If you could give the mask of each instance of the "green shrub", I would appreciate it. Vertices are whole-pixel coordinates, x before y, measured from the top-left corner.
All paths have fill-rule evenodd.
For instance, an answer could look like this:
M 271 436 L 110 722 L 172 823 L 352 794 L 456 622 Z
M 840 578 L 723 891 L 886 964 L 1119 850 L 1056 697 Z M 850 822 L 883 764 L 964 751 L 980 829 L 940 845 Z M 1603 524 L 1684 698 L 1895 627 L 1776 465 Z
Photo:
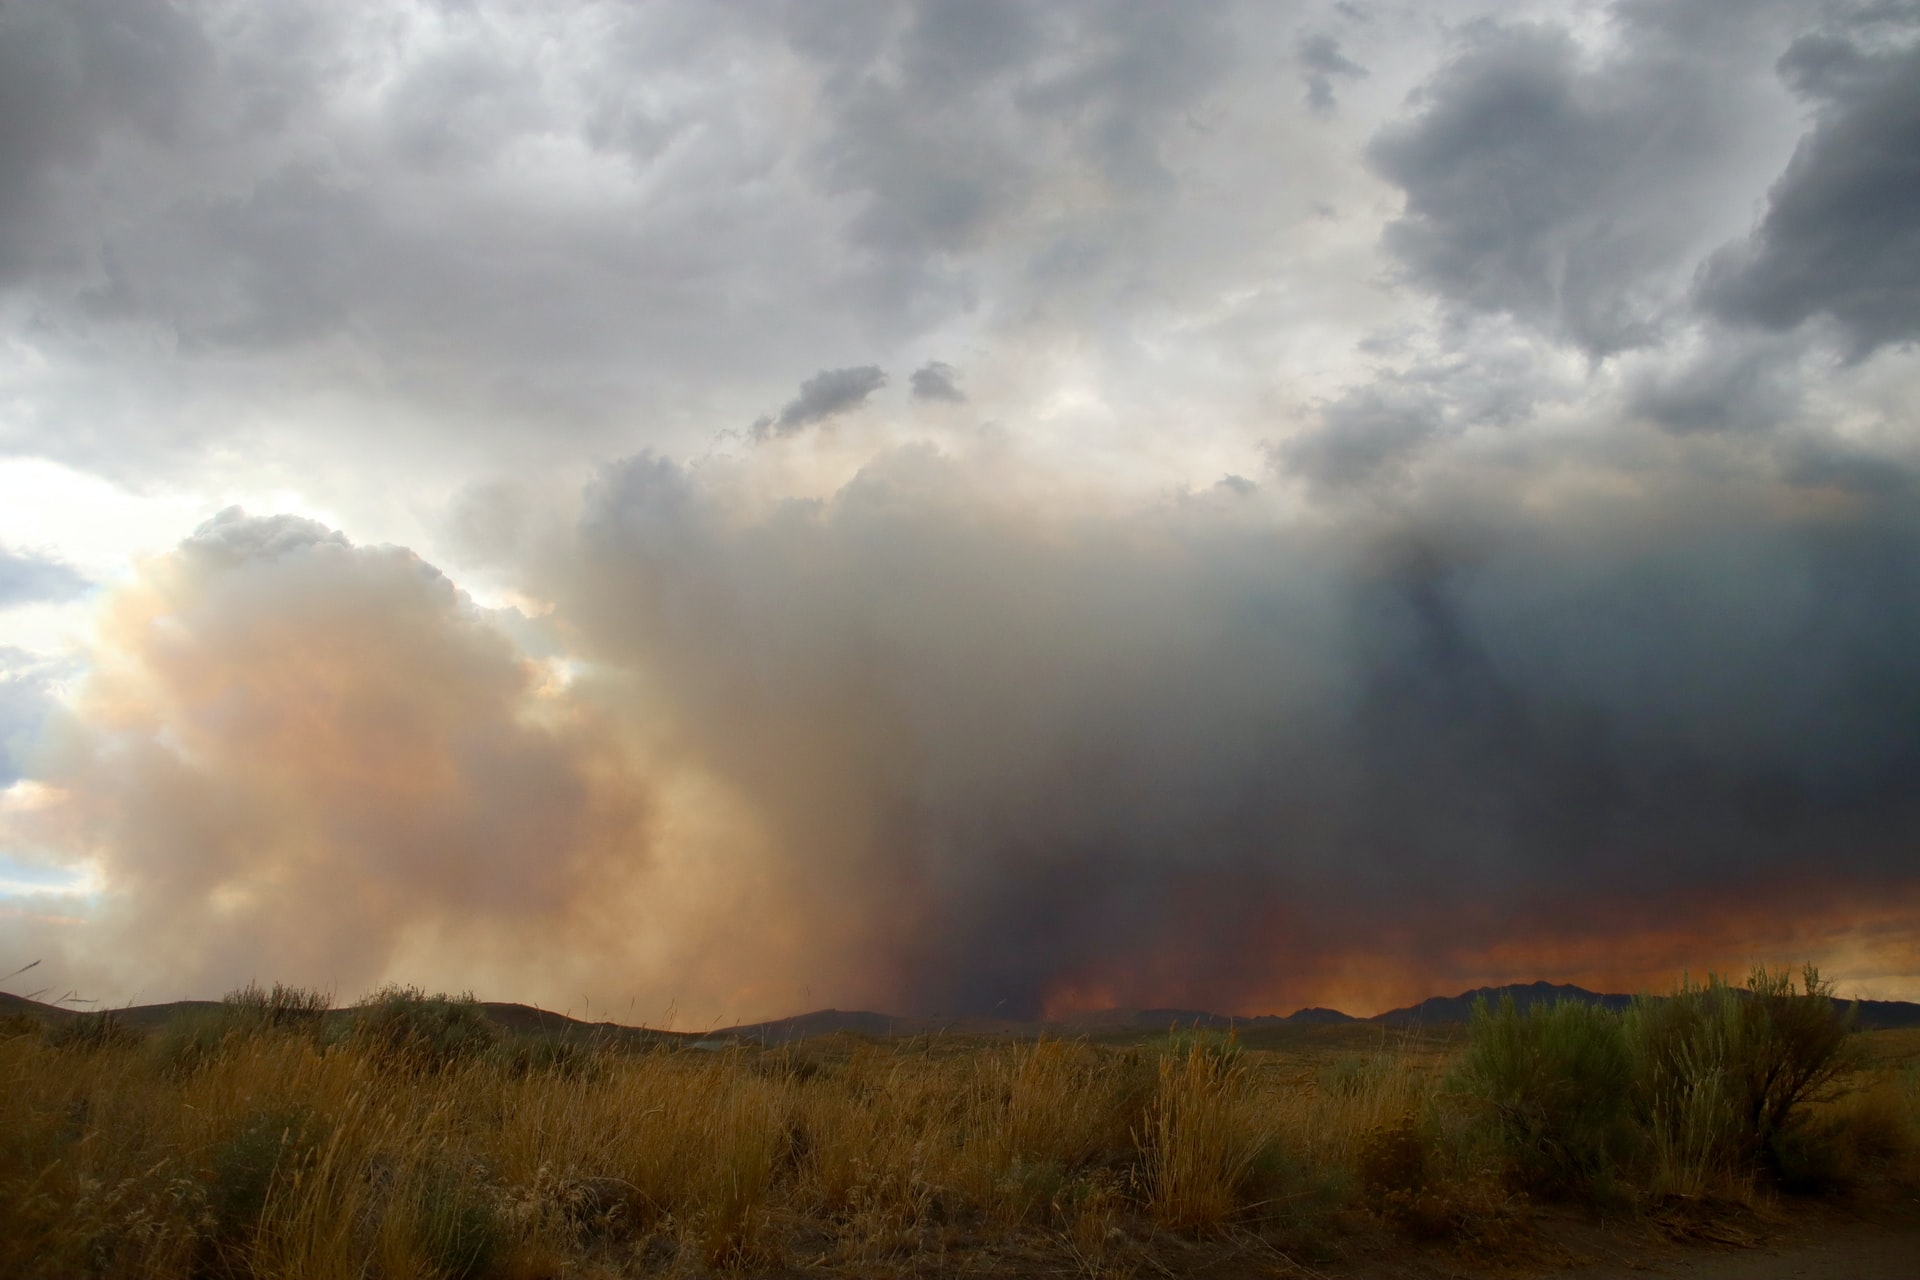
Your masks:
M 1616 1173 L 1635 1143 L 1627 1109 L 1633 1071 L 1619 1017 L 1600 1007 L 1568 1002 L 1533 1005 L 1522 1015 L 1507 997 L 1495 1009 L 1478 1002 L 1471 1015 L 1470 1042 L 1451 1082 L 1455 1091 L 1491 1115 L 1510 1179 L 1523 1188 L 1554 1196 L 1589 1191 Z
M 318 1036 L 331 1000 L 323 993 L 276 983 L 270 990 L 254 984 L 229 992 L 217 1006 L 190 1010 L 170 1018 L 155 1040 L 155 1051 L 163 1071 L 174 1078 L 188 1077 L 234 1044 L 256 1035 L 275 1034 Z
M 1805 967 L 1799 987 L 1788 969 L 1775 972 L 1757 967 L 1742 990 L 1712 976 L 1704 987 L 1685 984 L 1669 998 L 1638 1000 L 1626 1017 L 1627 1039 L 1634 1063 L 1636 1115 L 1651 1136 L 1665 1176 L 1677 1190 L 1697 1191 L 1714 1177 L 1743 1175 L 1764 1170 L 1794 1181 L 1796 1170 L 1821 1164 L 1804 1130 L 1809 1104 L 1831 1095 L 1838 1078 L 1853 1065 L 1848 1043 L 1852 1012 L 1836 1005 L 1815 967 Z
M 491 1050 L 502 1034 L 470 993 L 455 997 L 441 993 L 429 996 L 415 987 L 387 987 L 362 1001 L 354 1010 L 345 1038 L 355 1048 L 387 1066 L 431 1072 L 476 1057 Z
M 244 987 L 228 992 L 220 1003 L 229 1025 L 235 1029 L 316 1032 L 331 1006 L 331 997 L 325 993 L 305 988 L 285 986 L 277 981 L 269 990 L 251 982 Z

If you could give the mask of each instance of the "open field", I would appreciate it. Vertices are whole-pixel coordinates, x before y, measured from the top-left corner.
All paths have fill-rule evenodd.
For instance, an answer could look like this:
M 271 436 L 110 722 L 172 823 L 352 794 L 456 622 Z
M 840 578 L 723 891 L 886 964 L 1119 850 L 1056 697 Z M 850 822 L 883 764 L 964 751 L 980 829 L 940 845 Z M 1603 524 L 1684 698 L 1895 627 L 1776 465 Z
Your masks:
M 11 1276 L 510 1277 L 821 1271 L 833 1274 L 1420 1274 L 1488 1268 L 1548 1271 L 1686 1240 L 1758 1244 L 1821 1212 L 1901 1213 L 1920 1165 L 1920 1029 L 1839 1034 L 1825 1073 L 1759 1138 L 1706 1106 L 1733 1099 L 1744 1060 L 1786 1043 L 1777 1030 L 1821 1002 L 1801 995 L 1700 1003 L 1732 1016 L 1770 1007 L 1774 1041 L 1722 1043 L 1713 1074 L 1692 1076 L 1682 1111 L 1649 1072 L 1658 1055 L 1631 1014 L 1539 1011 L 1421 1033 L 1357 1025 L 1265 1028 L 1244 1040 L 1206 1030 L 1079 1040 L 831 1035 L 778 1047 L 699 1048 L 665 1038 L 593 1045 L 541 1033 L 505 1033 L 473 1003 L 390 994 L 347 1015 L 325 1015 L 311 996 L 252 992 L 142 1033 L 97 1017 L 48 1028 L 15 1017 L 0 1047 L 0 1273 Z

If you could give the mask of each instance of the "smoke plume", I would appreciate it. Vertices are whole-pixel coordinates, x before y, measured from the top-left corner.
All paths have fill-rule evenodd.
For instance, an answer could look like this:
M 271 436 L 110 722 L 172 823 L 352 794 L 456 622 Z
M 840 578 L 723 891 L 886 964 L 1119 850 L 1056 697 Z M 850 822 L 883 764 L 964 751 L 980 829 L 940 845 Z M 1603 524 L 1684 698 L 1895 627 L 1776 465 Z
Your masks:
M 652 454 L 607 466 L 584 492 L 577 525 L 525 554 L 525 592 L 551 606 L 542 619 L 487 614 L 404 549 L 357 547 L 311 522 L 223 513 L 111 602 L 85 689 L 43 754 L 31 826 L 45 845 L 93 855 L 111 892 L 88 936 L 96 955 L 200 989 L 259 973 L 352 988 L 423 968 L 459 985 L 482 985 L 715 1017 L 787 1012 L 805 1002 L 1031 1016 L 1091 1003 L 1268 1009 L 1339 996 L 1364 1006 L 1470 979 L 1574 972 L 1625 982 L 1773 947 L 1852 953 L 1866 975 L 1916 917 L 1910 853 L 1919 834 L 1920 584 L 1910 503 L 1790 501 L 1780 485 L 1570 500 L 1545 521 L 1525 503 L 1437 487 L 1389 521 L 1356 512 L 1286 513 L 1252 485 L 1135 508 L 1014 500 L 992 468 L 909 447 L 878 457 L 827 501 L 765 503 Z M 501 622 L 558 656 L 530 660 Z

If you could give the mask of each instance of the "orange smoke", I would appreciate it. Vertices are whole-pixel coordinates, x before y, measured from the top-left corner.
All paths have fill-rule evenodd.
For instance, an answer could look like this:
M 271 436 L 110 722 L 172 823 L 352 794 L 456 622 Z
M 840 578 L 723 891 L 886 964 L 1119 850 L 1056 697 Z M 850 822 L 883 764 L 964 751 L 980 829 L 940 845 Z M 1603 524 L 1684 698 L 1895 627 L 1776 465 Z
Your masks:
M 1920 886 L 1890 885 L 1864 900 L 1856 890 L 1837 886 L 1777 885 L 1758 897 L 1741 900 L 1725 893 L 1668 902 L 1659 922 L 1630 928 L 1602 912 L 1541 922 L 1530 932 L 1509 931 L 1488 941 L 1485 923 L 1460 915 L 1421 922 L 1415 914 L 1387 923 L 1362 946 L 1305 953 L 1281 943 L 1252 965 L 1255 984 L 1232 998 L 1206 1003 L 1179 974 L 1156 981 L 1133 970 L 1122 980 L 1084 975 L 1050 986 L 1044 1006 L 1049 1019 L 1113 1008 L 1197 1008 L 1237 1015 L 1285 1014 L 1314 1005 L 1365 1017 L 1476 988 L 1546 980 L 1611 993 L 1665 992 L 1685 978 L 1701 982 L 1711 973 L 1742 981 L 1753 966 L 1815 964 L 1846 998 L 1920 1000 Z
M 431 948 L 434 936 L 480 934 L 492 953 L 540 965 L 537 938 L 589 925 L 594 887 L 616 894 L 646 860 L 648 789 L 602 714 L 559 691 L 443 577 L 400 548 L 356 548 L 314 525 L 289 519 L 254 521 L 229 512 L 118 594 L 101 617 L 92 673 L 39 761 L 50 800 L 22 818 L 28 836 L 94 862 L 109 893 L 77 965 L 111 987 L 199 993 L 258 974 L 356 992 Z

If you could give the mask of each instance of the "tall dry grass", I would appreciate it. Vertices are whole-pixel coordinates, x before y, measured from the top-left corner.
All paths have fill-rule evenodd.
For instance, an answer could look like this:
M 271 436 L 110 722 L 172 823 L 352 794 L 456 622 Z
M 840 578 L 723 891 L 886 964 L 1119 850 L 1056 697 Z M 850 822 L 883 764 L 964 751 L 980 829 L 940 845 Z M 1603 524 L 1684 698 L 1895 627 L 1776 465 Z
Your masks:
M 825 1046 L 791 1050 L 596 1052 L 582 1070 L 524 1070 L 504 1054 L 472 1055 L 424 1068 L 351 1034 L 328 1037 L 253 1021 L 184 1057 L 169 1037 L 59 1045 L 32 1034 L 0 1040 L 0 1275 L 347 1277 L 534 1275 L 601 1253 L 628 1265 L 767 1266 L 800 1258 L 825 1265 L 901 1262 L 1023 1237 L 1085 1254 L 1156 1228 L 1191 1233 L 1260 1220 L 1273 1167 L 1337 1158 L 1383 1108 L 1376 1094 L 1405 1089 L 1404 1076 L 1384 1069 L 1373 1084 L 1302 1106 L 1312 1082 L 1272 1077 L 1203 1046 L 1114 1048 L 1053 1039 L 1018 1044 Z M 1340 1148 L 1313 1149 L 1327 1126 L 1348 1134 Z
M 1304 1042 L 1286 1053 L 1197 1036 L 1128 1047 L 1074 1041 L 873 1043 L 832 1040 L 779 1049 L 523 1052 L 527 1045 L 476 1039 L 458 1011 L 434 1010 L 421 1025 L 449 1028 L 446 1055 L 303 1018 L 265 1018 L 239 1012 L 217 1036 L 0 1037 L 0 1276 L 41 1277 L 476 1278 L 813 1267 L 853 1274 L 989 1268 L 996 1257 L 1099 1274 L 1137 1269 L 1160 1233 L 1291 1239 L 1357 1213 L 1446 1232 L 1486 1206 L 1461 1194 L 1501 1172 L 1471 1107 L 1453 1094 L 1457 1053 L 1416 1038 Z M 1856 1172 L 1897 1170 L 1920 1146 L 1920 1076 L 1889 1062 L 1806 1121 Z

